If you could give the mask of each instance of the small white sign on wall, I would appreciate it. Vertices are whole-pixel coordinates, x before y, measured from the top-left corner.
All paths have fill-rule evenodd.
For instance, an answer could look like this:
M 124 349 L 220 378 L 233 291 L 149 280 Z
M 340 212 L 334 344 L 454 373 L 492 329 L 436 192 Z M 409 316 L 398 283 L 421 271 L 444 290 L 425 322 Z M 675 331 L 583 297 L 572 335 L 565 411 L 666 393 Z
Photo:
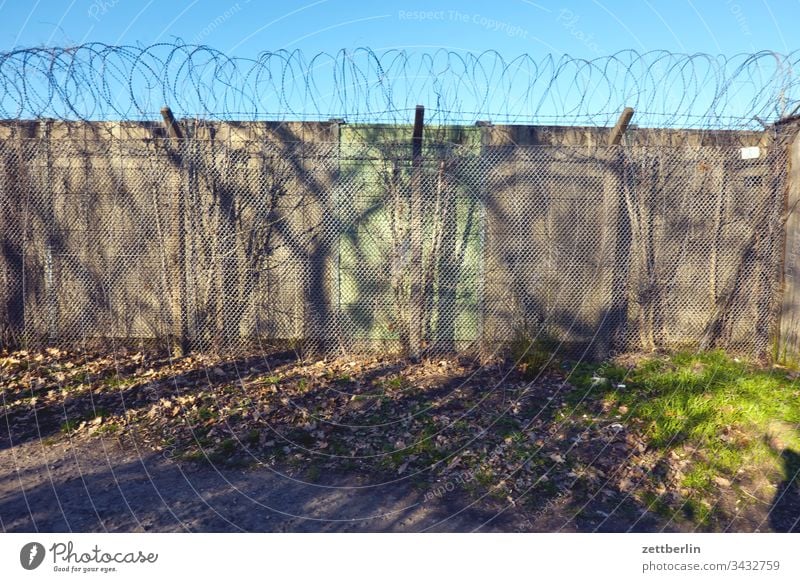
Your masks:
M 760 147 L 756 146 L 751 147 L 747 147 L 741 148 L 741 159 L 755 159 L 759 158 L 761 153 L 760 151 Z

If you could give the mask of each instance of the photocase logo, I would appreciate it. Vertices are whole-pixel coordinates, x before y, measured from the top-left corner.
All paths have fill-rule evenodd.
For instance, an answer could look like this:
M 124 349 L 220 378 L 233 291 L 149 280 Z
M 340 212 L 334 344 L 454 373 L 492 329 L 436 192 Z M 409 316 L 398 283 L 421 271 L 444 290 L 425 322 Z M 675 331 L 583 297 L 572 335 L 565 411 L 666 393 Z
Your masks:
M 23 568 L 27 570 L 33 570 L 40 566 L 45 557 L 45 549 L 42 544 L 35 542 L 30 542 L 23 546 L 20 552 L 20 562 Z

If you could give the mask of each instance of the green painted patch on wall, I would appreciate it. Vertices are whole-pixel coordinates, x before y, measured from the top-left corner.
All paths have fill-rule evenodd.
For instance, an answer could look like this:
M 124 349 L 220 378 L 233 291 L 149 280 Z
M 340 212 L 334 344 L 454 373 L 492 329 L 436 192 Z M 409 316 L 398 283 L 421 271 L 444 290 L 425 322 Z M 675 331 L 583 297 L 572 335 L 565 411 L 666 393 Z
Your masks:
M 333 202 L 339 227 L 334 287 L 341 327 L 345 336 L 358 340 L 404 340 L 407 336 L 412 277 L 421 277 L 423 341 L 439 344 L 474 341 L 479 336 L 484 212 L 480 169 L 481 133 L 478 127 L 425 126 L 422 159 L 418 171 L 422 213 L 421 264 L 413 264 L 411 203 L 414 189 L 410 126 L 345 125 L 341 127 L 339 179 Z

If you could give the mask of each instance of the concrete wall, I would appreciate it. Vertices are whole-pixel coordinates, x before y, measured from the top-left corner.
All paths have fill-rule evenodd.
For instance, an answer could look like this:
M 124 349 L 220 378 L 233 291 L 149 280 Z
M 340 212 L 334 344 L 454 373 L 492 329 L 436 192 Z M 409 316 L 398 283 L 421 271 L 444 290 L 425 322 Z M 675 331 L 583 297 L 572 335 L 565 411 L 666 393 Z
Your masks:
M 783 191 L 785 153 L 759 133 L 630 128 L 621 146 L 607 146 L 608 129 L 522 126 L 426 127 L 423 166 L 423 265 L 408 264 L 408 200 L 410 184 L 410 127 L 298 123 L 180 122 L 187 139 L 169 140 L 158 123 L 75 123 L 43 121 L 0 123 L 0 219 L 3 229 L 0 259 L 0 328 L 8 339 L 76 341 L 86 337 L 188 337 L 197 347 L 234 345 L 246 338 L 308 339 L 348 347 L 364 342 L 402 342 L 408 314 L 408 278 L 419 268 L 425 272 L 425 341 L 442 348 L 506 342 L 519 328 L 536 334 L 541 328 L 569 343 L 590 344 L 598 355 L 616 346 L 727 344 L 747 347 L 770 324 L 777 291 L 763 288 L 775 279 L 782 233 L 775 231 L 774 208 Z M 739 148 L 760 144 L 765 154 L 756 160 L 742 160 Z

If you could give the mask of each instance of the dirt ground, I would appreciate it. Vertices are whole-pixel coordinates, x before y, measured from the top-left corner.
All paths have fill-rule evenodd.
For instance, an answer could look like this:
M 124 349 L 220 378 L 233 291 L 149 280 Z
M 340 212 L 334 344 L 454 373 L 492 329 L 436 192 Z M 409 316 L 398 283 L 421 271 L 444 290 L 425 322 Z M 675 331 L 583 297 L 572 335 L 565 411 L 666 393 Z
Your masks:
M 575 523 L 566 497 L 550 502 L 542 512 L 526 513 L 489 501 L 478 502 L 454 486 L 441 496 L 426 496 L 426 488 L 402 480 L 386 483 L 358 475 L 326 475 L 312 483 L 268 468 L 227 469 L 172 460 L 162 453 L 145 450 L 131 441 L 123 443 L 111 437 L 87 440 L 74 439 L 47 446 L 34 441 L 0 451 L 0 527 L 6 532 L 226 532 L 452 532 L 577 531 L 589 529 L 589 522 Z M 611 523 L 599 512 L 594 521 L 596 529 L 619 529 L 623 523 Z M 653 529 L 653 518 L 641 522 L 641 529 Z
M 266 468 L 230 469 L 174 461 L 163 454 L 145 450 L 129 440 L 124 446 L 115 439 L 100 438 L 90 442 L 74 440 L 48 447 L 32 442 L 0 452 L 0 524 L 5 532 L 44 532 L 241 531 L 245 532 L 452 531 L 499 531 L 508 527 L 507 520 L 494 521 L 492 512 L 468 507 L 468 501 L 450 495 L 444 503 L 425 503 L 420 490 L 407 484 L 369 482 L 358 475 L 326 477 L 325 484 L 311 483 Z
M 227 361 L 173 357 L 138 352 L 76 353 L 53 350 L 38 354 L 7 354 L 2 360 L 2 414 L 0 418 L 0 530 L 7 532 L 187 532 L 500 532 L 693 531 L 690 522 L 654 513 L 641 496 L 649 472 L 665 464 L 638 436 L 636 427 L 613 413 L 595 420 L 569 411 L 570 386 L 559 372 L 527 379 L 507 367 L 455 358 L 414 364 L 388 359 L 301 362 L 283 353 Z M 769 501 L 737 514 L 729 527 L 734 531 L 770 530 Z M 800 501 L 792 493 L 778 515 L 800 515 Z

